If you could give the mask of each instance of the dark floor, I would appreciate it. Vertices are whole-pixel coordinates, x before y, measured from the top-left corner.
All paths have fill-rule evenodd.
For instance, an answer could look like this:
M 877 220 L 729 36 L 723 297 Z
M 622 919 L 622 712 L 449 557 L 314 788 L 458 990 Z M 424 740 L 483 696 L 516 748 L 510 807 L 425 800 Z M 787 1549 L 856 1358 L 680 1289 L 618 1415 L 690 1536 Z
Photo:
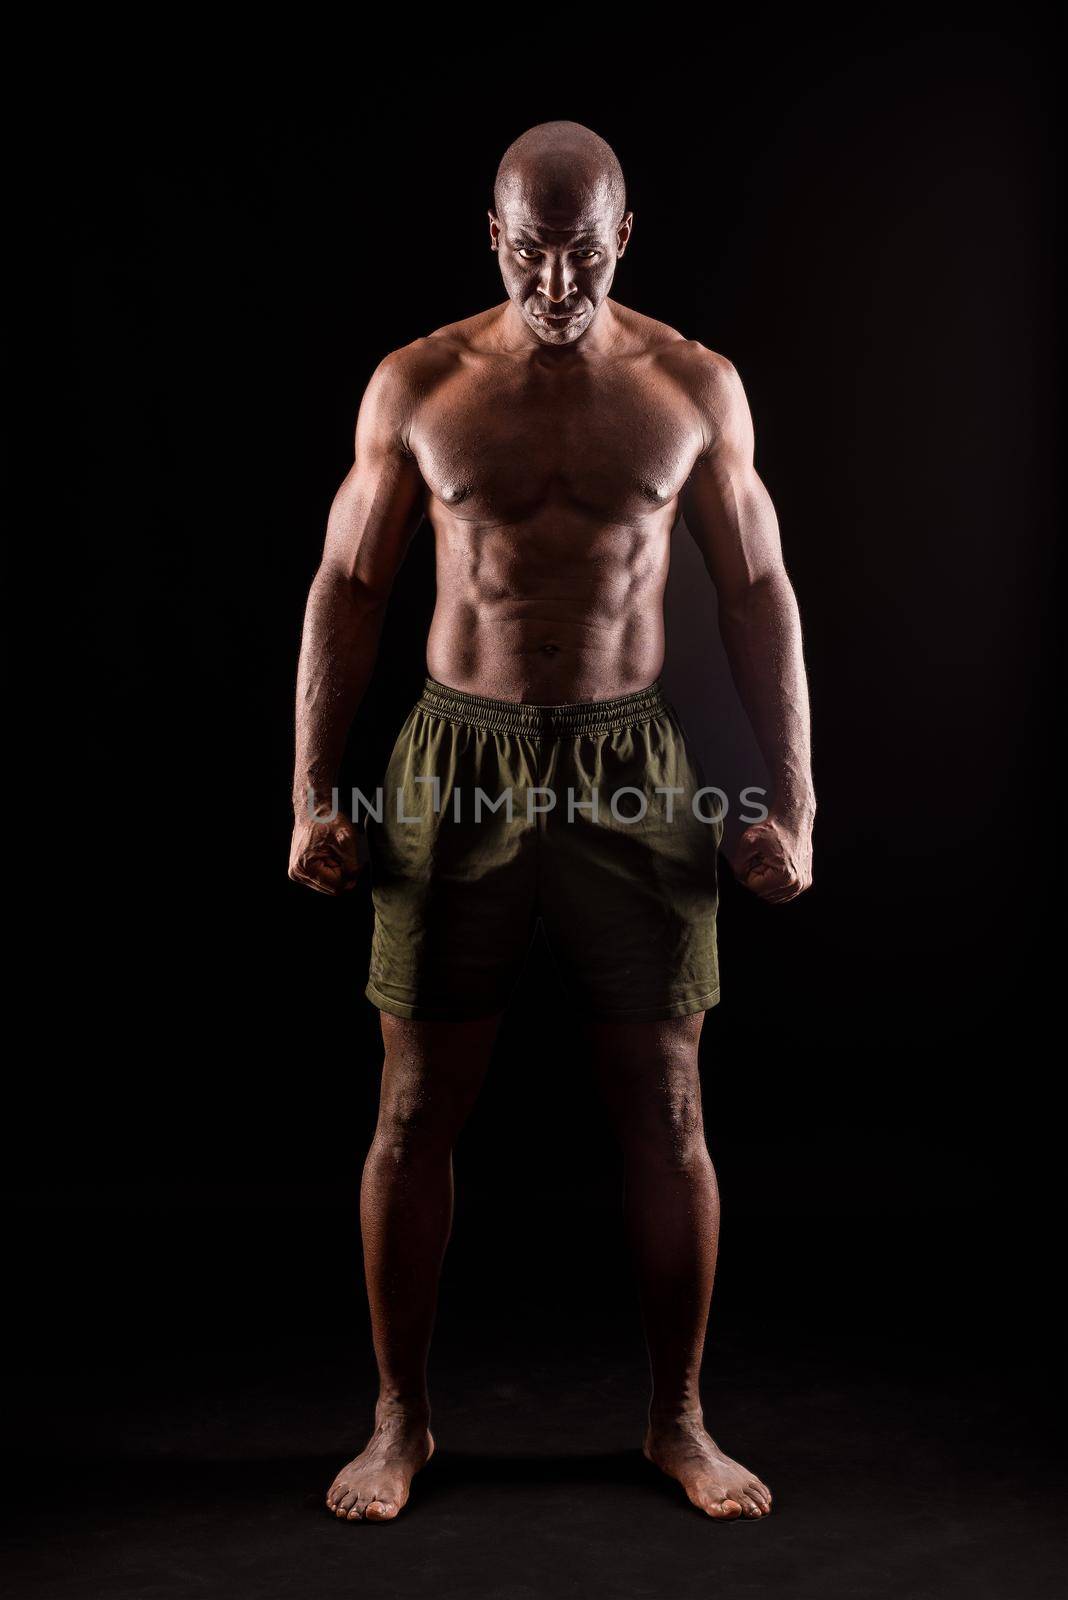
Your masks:
M 1031 1600 L 1063 1595 L 1064 1565 L 1055 1532 L 1059 1488 L 1034 1442 L 1041 1387 L 1025 1372 L 941 1369 L 913 1350 L 865 1346 L 778 1351 L 772 1327 L 720 1336 L 709 1356 L 704 1408 L 724 1446 L 758 1470 L 775 1490 L 775 1512 L 763 1523 L 710 1524 L 639 1453 L 646 1376 L 640 1351 L 599 1350 L 577 1335 L 573 1352 L 532 1343 L 530 1327 L 488 1329 L 483 1323 L 466 1334 L 454 1324 L 434 1357 L 436 1451 L 399 1520 L 392 1525 L 340 1524 L 323 1509 L 324 1489 L 360 1439 L 372 1403 L 364 1358 L 350 1371 L 337 1349 L 294 1343 L 244 1353 L 228 1349 L 190 1375 L 176 1356 L 97 1374 L 101 1392 L 88 1396 L 58 1371 L 49 1393 L 69 1423 L 69 1446 L 57 1437 L 48 1458 L 20 1463 L 8 1504 L 16 1525 L 7 1558 L 7 1592 L 21 1600 L 184 1600 L 188 1597 L 476 1596 L 539 1600 L 564 1594 L 636 1597 L 731 1595 L 914 1600 L 960 1596 Z

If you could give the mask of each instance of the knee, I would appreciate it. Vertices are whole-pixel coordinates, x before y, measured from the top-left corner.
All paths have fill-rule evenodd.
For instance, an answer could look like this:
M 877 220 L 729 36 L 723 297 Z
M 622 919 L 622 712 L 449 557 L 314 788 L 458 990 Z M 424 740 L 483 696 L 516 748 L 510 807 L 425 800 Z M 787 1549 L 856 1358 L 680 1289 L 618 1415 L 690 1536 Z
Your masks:
M 394 1093 L 380 1107 L 375 1137 L 376 1154 L 398 1163 L 408 1161 L 421 1155 L 447 1152 L 452 1148 L 458 1129 L 451 1107 L 428 1094 L 413 1091 Z
M 666 1171 L 684 1171 L 709 1160 L 704 1131 L 700 1091 L 695 1075 L 692 1082 L 687 1075 L 668 1075 L 654 1096 L 635 1108 L 635 1115 L 623 1117 L 622 1142 L 625 1160 L 655 1166 Z

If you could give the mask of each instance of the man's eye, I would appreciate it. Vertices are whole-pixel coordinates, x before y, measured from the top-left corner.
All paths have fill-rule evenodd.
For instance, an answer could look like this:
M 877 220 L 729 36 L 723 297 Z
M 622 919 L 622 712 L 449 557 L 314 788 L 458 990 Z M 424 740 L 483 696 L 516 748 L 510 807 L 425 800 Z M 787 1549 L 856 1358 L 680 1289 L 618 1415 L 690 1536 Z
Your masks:
M 536 259 L 540 252 L 528 247 L 516 247 L 516 253 L 523 260 Z M 599 257 L 600 251 L 596 249 L 588 249 L 574 253 L 580 260 L 594 260 Z

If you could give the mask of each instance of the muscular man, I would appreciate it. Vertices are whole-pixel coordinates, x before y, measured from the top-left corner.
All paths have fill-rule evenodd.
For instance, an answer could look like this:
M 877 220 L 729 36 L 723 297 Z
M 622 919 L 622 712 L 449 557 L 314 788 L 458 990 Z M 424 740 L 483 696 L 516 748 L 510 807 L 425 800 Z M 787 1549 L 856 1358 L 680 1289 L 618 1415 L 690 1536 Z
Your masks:
M 705 1011 L 718 1000 L 715 863 L 723 821 L 700 821 L 690 801 L 704 778 L 659 680 L 664 656 L 663 600 L 672 528 L 682 511 L 717 592 L 720 626 L 734 679 L 772 776 L 768 818 L 744 831 L 730 861 L 736 876 L 765 901 L 786 902 L 810 885 L 813 817 L 807 690 L 797 605 L 784 568 L 775 513 L 753 463 L 753 427 L 739 375 L 725 358 L 607 296 L 633 227 L 619 164 L 609 145 L 581 124 L 554 121 L 531 128 L 509 147 L 499 167 L 488 225 L 508 299 L 386 355 L 371 378 L 358 413 L 354 465 L 337 493 L 308 603 L 299 670 L 291 878 L 331 895 L 348 891 L 359 873 L 354 824 L 330 803 L 348 731 L 371 674 L 390 588 L 418 523 L 428 517 L 436 542 L 437 600 L 426 651 L 427 682 L 392 751 L 381 807 L 365 820 L 376 919 L 368 995 L 380 1009 L 385 1050 L 379 1120 L 361 1180 L 361 1224 L 380 1390 L 372 1439 L 330 1485 L 326 1505 L 343 1520 L 391 1520 L 433 1449 L 425 1369 L 452 1209 L 452 1146 L 481 1085 L 503 1009 L 539 916 L 579 1017 L 625 1157 L 625 1213 L 636 1261 L 653 1384 L 643 1451 L 711 1518 L 763 1517 L 772 1504 L 765 1482 L 723 1452 L 705 1428 L 698 1380 L 717 1252 L 719 1197 L 702 1127 L 698 1047 Z M 470 816 L 476 788 L 500 808 Z M 605 803 L 625 787 L 632 799 L 610 812 Z M 602 812 L 593 818 L 588 795 L 600 786 Z

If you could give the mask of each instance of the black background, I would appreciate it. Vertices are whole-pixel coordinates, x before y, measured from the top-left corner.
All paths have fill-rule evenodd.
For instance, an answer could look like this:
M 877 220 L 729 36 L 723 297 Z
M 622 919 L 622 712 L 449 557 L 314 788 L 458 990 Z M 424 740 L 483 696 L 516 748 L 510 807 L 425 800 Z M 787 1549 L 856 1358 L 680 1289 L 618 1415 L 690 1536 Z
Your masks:
M 45 683 L 30 781 L 61 793 L 52 841 L 31 825 L 14 838 L 34 881 L 24 992 L 30 1017 L 9 1087 L 16 1593 L 29 1595 L 660 1594 L 1043 1595 L 1052 1591 L 1054 1189 L 1048 1081 L 1060 825 L 1052 780 L 1053 330 L 1051 41 L 1019 14 L 996 26 L 780 31 L 753 24 L 666 48 L 647 16 L 625 65 L 537 59 L 581 20 L 527 19 L 534 40 L 481 56 L 423 39 L 417 68 L 377 59 L 326 36 L 290 62 L 202 55 L 122 73 L 105 46 L 48 101 L 19 157 L 42 212 L 32 294 L 16 328 L 33 346 L 27 396 L 48 408 L 23 531 L 47 569 L 25 601 L 35 633 L 30 676 Z M 724 992 L 701 1041 L 706 1127 L 724 1198 L 724 1232 L 705 1372 L 706 1415 L 722 1443 L 768 1478 L 778 1498 L 768 1524 L 711 1527 L 639 1458 L 646 1365 L 621 1228 L 619 1162 L 550 970 L 536 954 L 507 1015 L 487 1086 L 457 1150 L 457 1210 L 431 1367 L 439 1454 L 393 1528 L 339 1527 L 321 1508 L 322 1491 L 366 1435 L 375 1390 L 355 1209 L 382 1059 L 377 1014 L 363 996 L 372 916 L 366 892 L 335 904 L 286 880 L 293 685 L 303 608 L 365 383 L 384 352 L 504 297 L 485 221 L 498 156 L 523 127 L 557 116 L 586 121 L 616 148 L 636 225 L 612 294 L 731 357 L 744 378 L 805 629 L 819 806 L 814 889 L 789 908 L 762 907 L 724 874 L 720 934 Z M 425 524 L 397 585 L 374 681 L 356 722 L 346 777 L 372 788 L 420 679 L 434 580 Z

